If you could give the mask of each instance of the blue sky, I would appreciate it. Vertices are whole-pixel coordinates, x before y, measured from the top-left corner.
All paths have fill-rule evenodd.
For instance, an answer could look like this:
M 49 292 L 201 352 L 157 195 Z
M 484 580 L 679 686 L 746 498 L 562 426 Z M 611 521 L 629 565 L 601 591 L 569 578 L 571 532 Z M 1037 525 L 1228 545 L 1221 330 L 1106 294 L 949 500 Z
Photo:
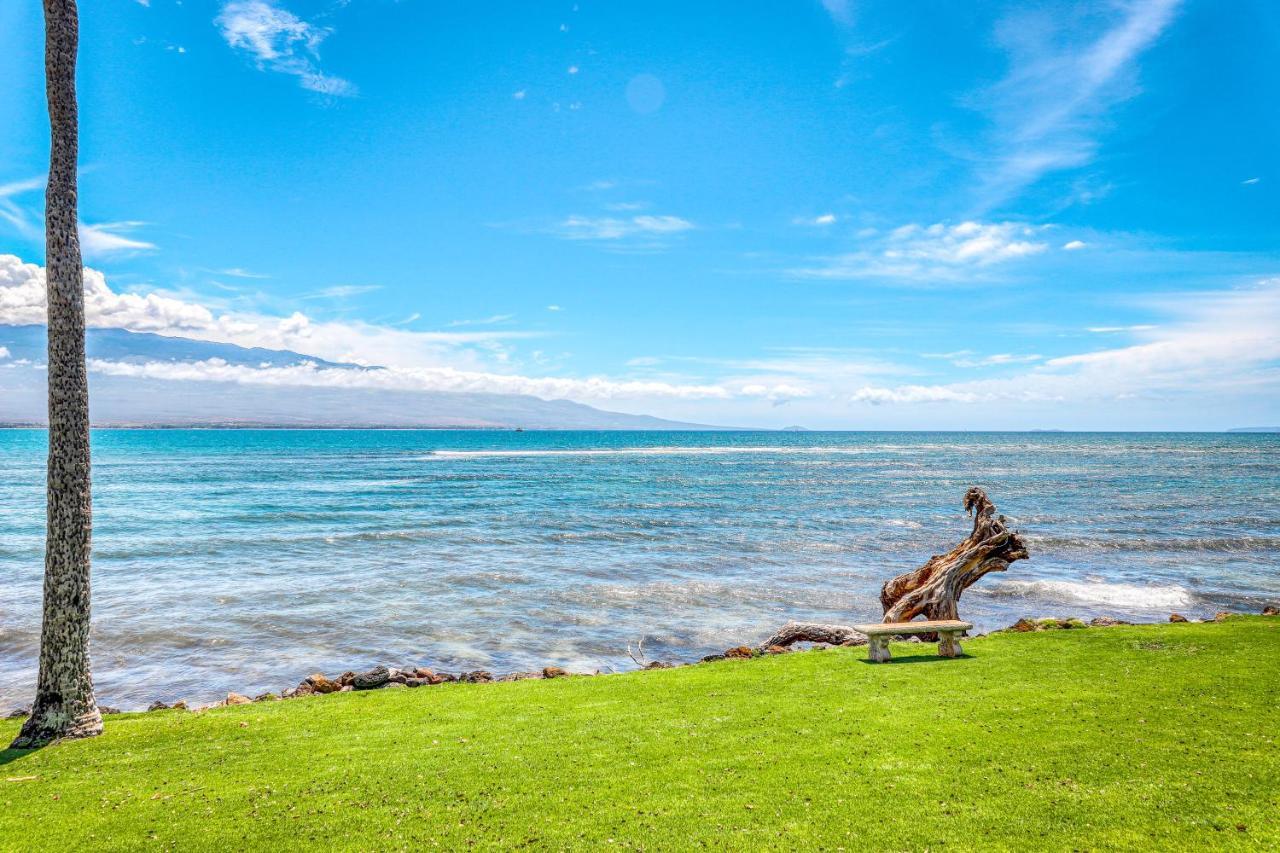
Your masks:
M 390 367 L 404 388 L 518 391 L 700 422 L 847 428 L 1214 428 L 1280 423 L 1280 67 L 1280 6 L 1270 2 L 982 3 L 512 3 L 104 0 L 81 7 L 81 206 L 92 324 L 272 347 Z M 30 322 L 43 304 L 41 190 L 47 155 L 39 4 L 7 2 L 0 10 L 0 256 L 0 322 Z M 209 369 L 209 381 L 290 383 L 288 374 Z

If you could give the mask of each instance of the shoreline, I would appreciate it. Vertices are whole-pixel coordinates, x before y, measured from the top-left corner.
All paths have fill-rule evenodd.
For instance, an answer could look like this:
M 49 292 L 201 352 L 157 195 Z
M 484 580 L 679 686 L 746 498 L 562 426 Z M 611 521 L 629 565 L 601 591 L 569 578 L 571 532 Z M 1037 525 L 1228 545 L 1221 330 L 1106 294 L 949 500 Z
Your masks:
M 98 707 L 104 716 L 170 710 L 198 712 L 220 707 L 303 698 L 307 696 L 382 689 L 408 689 L 452 683 L 500 683 L 525 680 L 616 675 L 646 670 L 675 668 L 727 660 L 744 660 L 763 656 L 829 648 L 829 643 L 801 643 L 802 649 L 793 649 L 788 645 L 741 645 L 691 661 L 648 660 L 644 655 L 642 642 L 636 653 L 626 650 L 636 665 L 634 669 L 585 672 L 571 672 L 558 665 L 550 664 L 537 671 L 516 671 L 496 674 L 481 669 L 454 673 L 439 671 L 426 666 L 391 666 L 381 663 L 363 671 L 347 670 L 334 679 L 318 671 L 305 677 L 294 687 L 260 693 L 252 697 L 231 690 L 223 700 L 201 704 L 180 699 L 172 703 L 156 700 L 145 708 L 123 709 L 103 704 Z M 1280 618 L 1280 605 L 1269 604 L 1262 607 L 1260 614 L 1220 611 L 1212 619 L 1193 619 L 1174 611 L 1165 622 L 1137 622 L 1100 615 L 1089 617 L 1023 617 L 1007 627 L 963 636 L 971 640 L 994 634 L 1096 629 L 1119 626 L 1183 624 L 1206 624 L 1255 615 Z M 3 719 L 23 719 L 29 714 L 29 706 L 21 706 L 5 714 Z M 861 636 L 840 644 L 844 646 L 867 646 L 867 637 Z M 927 644 L 918 637 L 899 635 L 893 639 L 900 642 Z

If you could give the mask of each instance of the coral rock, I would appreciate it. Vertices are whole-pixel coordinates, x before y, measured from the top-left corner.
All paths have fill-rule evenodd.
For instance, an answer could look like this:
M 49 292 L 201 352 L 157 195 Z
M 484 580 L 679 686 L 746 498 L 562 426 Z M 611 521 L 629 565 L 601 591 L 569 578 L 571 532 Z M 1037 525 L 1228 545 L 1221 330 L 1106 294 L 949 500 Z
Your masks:
M 1169 617 L 1169 623 L 1185 623 L 1189 621 L 1186 617 L 1180 614 L 1176 613 L 1172 613 Z
M 336 692 L 343 686 L 338 682 L 329 679 L 323 674 L 318 672 L 306 677 L 305 682 L 310 685 L 316 693 L 325 694 Z
M 754 650 L 748 646 L 739 646 L 728 650 L 724 654 L 725 659 L 747 659 L 754 656 Z
M 234 705 L 250 704 L 252 701 L 249 697 L 233 692 L 229 692 L 226 697 L 225 704 L 229 706 Z
M 546 666 L 542 671 L 542 678 L 554 678 L 563 677 L 568 675 L 567 671 L 562 668 L 554 666 Z

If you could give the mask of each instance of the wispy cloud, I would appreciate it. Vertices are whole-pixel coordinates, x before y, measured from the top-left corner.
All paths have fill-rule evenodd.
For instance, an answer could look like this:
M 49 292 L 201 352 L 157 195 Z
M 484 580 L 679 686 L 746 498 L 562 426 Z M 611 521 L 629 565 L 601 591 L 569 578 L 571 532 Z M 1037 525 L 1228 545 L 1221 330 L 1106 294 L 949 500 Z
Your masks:
M 515 319 L 515 315 L 511 314 L 498 314 L 483 318 L 475 319 L 454 320 L 445 325 L 449 327 L 459 327 L 474 326 L 495 325 L 507 323 Z
M 907 224 L 886 234 L 868 233 L 861 239 L 862 249 L 823 259 L 820 264 L 791 270 L 794 275 L 809 278 L 842 279 L 880 278 L 922 281 L 955 281 L 974 276 L 986 268 L 1039 254 L 1050 248 L 1041 238 L 1046 227 L 1014 222 L 987 223 L 968 221 L 953 225 L 938 223 L 931 225 Z
M 829 226 L 835 224 L 837 220 L 837 216 L 832 213 L 827 213 L 809 217 L 798 217 L 793 220 L 793 224 L 805 226 L 820 227 Z
M 270 279 L 269 275 L 255 272 L 236 267 L 208 270 L 206 271 L 218 275 L 246 279 Z
M 1002 81 L 972 97 L 972 102 L 992 117 L 996 149 L 982 179 L 982 209 L 989 209 L 1007 201 L 1048 173 L 1085 165 L 1096 156 L 1107 110 L 1138 93 L 1136 61 L 1172 23 L 1181 0 L 1137 0 L 1115 5 L 1103 29 L 1084 33 L 1078 24 L 1083 16 L 1060 10 L 1021 8 L 1001 21 L 995 34 L 1010 56 L 1010 71 Z
M 81 223 L 79 227 L 81 246 L 85 256 L 90 258 L 122 253 L 147 251 L 156 249 L 155 244 L 127 236 L 128 232 L 132 231 L 146 223 L 132 221 L 92 224 Z
M 569 240 L 618 241 L 641 237 L 667 237 L 692 230 L 696 227 L 691 221 L 672 215 L 639 215 L 631 217 L 597 217 L 570 215 L 554 229 L 557 235 Z
M 304 20 L 269 0 L 235 0 L 224 5 L 214 22 L 227 44 L 250 55 L 260 69 L 266 69 L 295 76 L 303 88 L 325 95 L 349 97 L 358 93 L 355 85 L 345 79 L 324 73 L 319 66 L 319 46 L 333 31 Z
M 361 285 L 348 285 L 335 285 L 302 295 L 302 299 L 325 299 L 340 300 L 380 290 L 382 285 L 371 284 Z
M 20 236 L 27 238 L 34 238 L 39 236 L 43 228 L 42 218 L 33 216 L 28 209 L 14 201 L 15 197 L 43 189 L 47 179 L 42 176 L 0 185 L 0 218 L 9 223 Z
M 854 20 L 853 8 L 851 0 L 820 0 L 822 6 L 835 23 L 844 26 L 848 26 L 853 24 Z
M 1280 337 L 1274 333 L 1280 326 L 1280 279 L 1266 279 L 1240 289 L 1170 297 L 1161 309 L 1173 318 L 1168 324 L 1121 327 L 1096 327 L 1097 332 L 1132 331 L 1144 338 L 1132 345 L 1050 358 L 1024 373 L 1000 379 L 975 380 L 937 385 L 863 386 L 850 395 L 851 401 L 878 404 L 1018 402 L 1078 402 L 1146 397 L 1165 399 L 1193 394 L 1201 396 L 1215 391 L 1265 395 L 1280 392 Z

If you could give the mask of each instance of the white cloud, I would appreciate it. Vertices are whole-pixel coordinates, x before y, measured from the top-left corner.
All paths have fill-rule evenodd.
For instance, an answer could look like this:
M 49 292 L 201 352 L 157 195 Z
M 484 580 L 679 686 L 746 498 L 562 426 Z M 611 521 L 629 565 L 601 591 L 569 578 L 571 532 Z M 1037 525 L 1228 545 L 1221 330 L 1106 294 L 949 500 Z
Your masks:
M 1132 345 L 1052 358 L 1024 373 L 1006 378 L 959 382 L 939 385 L 863 386 L 852 395 L 852 401 L 880 404 L 895 403 L 950 402 L 964 403 L 1050 401 L 1079 402 L 1126 399 L 1141 396 L 1160 398 L 1223 392 L 1265 396 L 1280 393 L 1280 334 L 1280 277 L 1241 289 L 1172 297 L 1161 308 L 1177 319 L 1166 324 L 1137 327 L 1097 327 L 1097 331 L 1137 330 L 1147 339 Z
M 523 100 L 527 95 L 527 91 L 522 89 L 517 91 L 513 93 L 512 97 L 516 100 Z
M 92 371 L 107 375 L 179 381 L 203 381 L 234 382 L 239 384 L 421 391 L 439 391 L 525 394 L 550 399 L 576 398 L 595 400 L 629 398 L 727 399 L 735 393 L 722 385 L 617 380 L 600 377 L 582 379 L 551 377 L 534 377 L 442 367 L 351 369 L 322 367 L 311 361 L 287 367 L 253 367 L 229 364 L 220 358 L 194 362 L 126 362 L 91 360 L 89 366 Z M 767 385 L 741 392 L 745 396 L 766 396 L 778 390 Z
M 90 258 L 124 252 L 150 251 L 156 248 L 155 244 L 125 236 L 130 231 L 144 224 L 139 222 L 117 222 L 92 225 L 81 222 L 79 228 L 81 247 L 85 256 Z
M 1038 239 L 1047 226 L 1035 226 L 1014 222 L 986 223 L 968 221 L 953 225 L 939 223 L 928 226 L 913 224 L 904 225 L 884 235 L 870 234 L 863 241 L 868 247 L 853 252 L 825 259 L 823 265 L 793 270 L 793 274 L 804 277 L 840 279 L 875 278 L 952 281 L 967 277 L 987 267 L 1039 254 L 1048 248 L 1048 244 Z
M 617 217 L 591 217 L 572 215 L 565 219 L 557 228 L 555 233 L 567 239 L 578 240 L 601 240 L 608 241 L 639 237 L 667 236 L 694 229 L 694 223 L 680 217 L 668 215 L 639 215 L 627 218 Z
M 225 4 L 215 21 L 224 40 L 232 47 L 246 52 L 253 57 L 258 67 L 296 76 L 302 87 L 325 95 L 352 96 L 357 93 L 356 87 L 347 80 L 323 73 L 318 65 L 320 44 L 332 33 L 331 29 L 314 25 L 267 0 L 236 0 Z
M 570 65 L 567 70 L 567 73 L 571 75 L 575 75 L 579 73 L 579 67 L 575 65 Z
M 359 322 L 320 322 L 298 311 L 284 317 L 232 312 L 217 314 L 202 305 L 157 293 L 114 293 L 100 272 L 85 268 L 86 325 L 289 351 L 327 360 L 373 366 L 377 369 L 324 368 L 309 362 L 285 368 L 232 365 L 216 359 L 199 362 L 93 362 L 93 370 L 113 375 L 189 381 L 219 381 L 263 385 L 290 385 L 531 394 L 539 397 L 597 400 L 624 398 L 700 400 L 742 398 L 780 399 L 804 396 L 810 392 L 791 383 L 756 377 L 719 382 L 638 380 L 610 378 L 533 377 L 491 369 L 506 362 L 505 341 L 534 337 L 535 333 L 513 330 L 420 332 Z M 0 255 L 0 324 L 44 324 L 46 317 L 45 269 L 10 255 Z M 507 318 L 500 315 L 476 322 L 501 323 Z
M 298 311 L 287 317 L 231 312 L 216 314 L 204 305 L 155 292 L 146 294 L 116 293 L 108 285 L 101 272 L 85 268 L 86 322 L 91 327 L 108 327 L 272 349 L 297 350 L 328 360 L 369 364 L 431 364 L 449 358 L 465 360 L 472 355 L 483 357 L 486 353 L 471 353 L 465 348 L 491 346 L 503 340 L 533 337 L 535 333 L 516 331 L 418 332 L 360 322 L 317 322 Z M 10 255 L 0 255 L 0 324 L 43 324 L 46 316 L 46 292 L 45 269 Z
M 551 304 L 547 306 L 546 310 L 553 312 L 558 312 L 563 310 L 561 306 L 556 304 Z
M 974 98 L 974 103 L 993 117 L 996 165 L 984 175 L 984 206 L 989 208 L 1006 201 L 1050 172 L 1078 167 L 1092 161 L 1097 151 L 1106 111 L 1138 93 L 1135 62 L 1156 41 L 1173 20 L 1180 0 L 1136 0 L 1113 5 L 1104 29 L 1079 37 L 1084 28 L 1072 14 L 1057 10 L 1020 7 L 1000 23 L 995 36 L 1010 54 L 1010 71 L 1002 81 Z
M 1086 248 L 1087 244 L 1080 240 L 1070 240 L 1062 246 L 1062 249 L 1068 251 L 1077 251 Z
M 836 214 L 827 213 L 813 217 L 800 217 L 793 220 L 794 224 L 810 226 L 826 226 L 834 224 L 837 220 Z
M 1261 178 L 1257 177 L 1253 177 L 1242 181 L 1242 185 L 1252 185 L 1256 184 L 1260 182 Z

